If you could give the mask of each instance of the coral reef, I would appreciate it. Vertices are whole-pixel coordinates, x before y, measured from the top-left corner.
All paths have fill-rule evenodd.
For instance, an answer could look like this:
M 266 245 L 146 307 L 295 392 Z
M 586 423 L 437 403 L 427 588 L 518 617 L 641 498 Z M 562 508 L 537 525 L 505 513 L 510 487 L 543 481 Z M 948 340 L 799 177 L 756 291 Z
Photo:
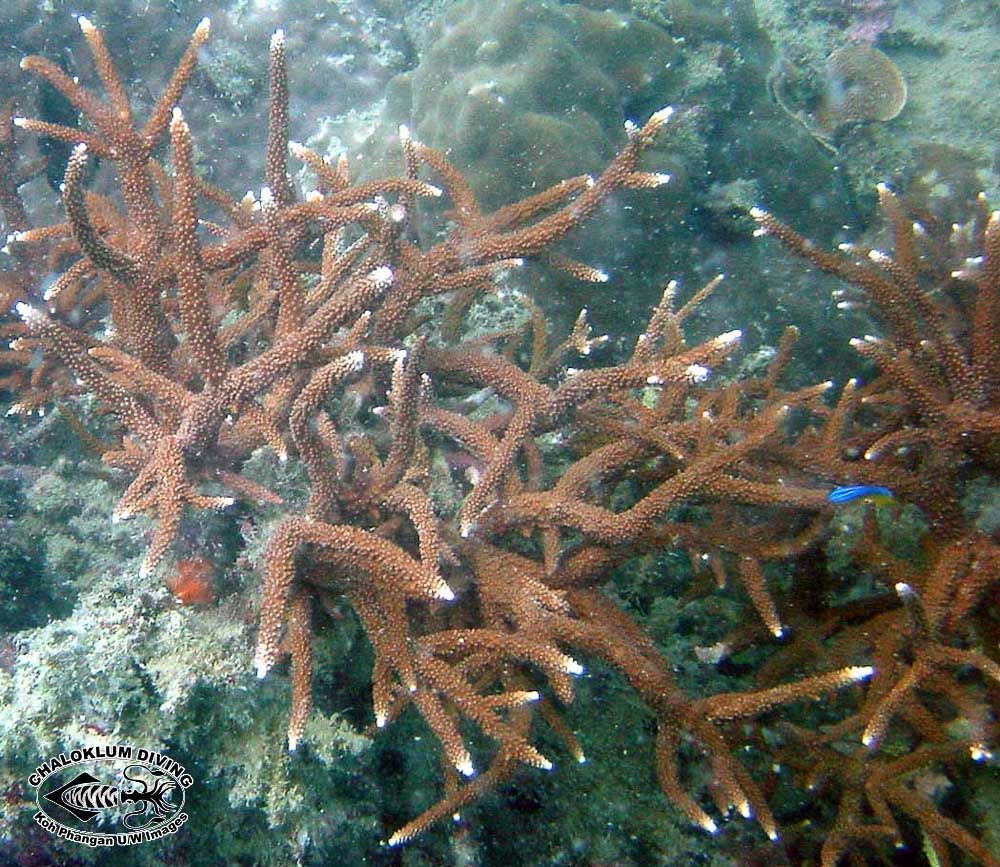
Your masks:
M 800 202 L 803 185 L 814 191 L 808 202 L 822 224 L 836 225 L 848 207 L 826 151 L 811 146 L 811 135 L 770 101 L 766 85 L 770 49 L 748 4 L 631 4 L 615 6 L 511 0 L 467 0 L 451 6 L 425 35 L 427 46 L 414 67 L 391 80 L 384 109 L 365 147 L 358 149 L 345 129 L 326 151 L 332 160 L 343 150 L 364 157 L 351 166 L 366 179 L 394 171 L 398 146 L 394 139 L 397 126 L 404 123 L 419 140 L 446 152 L 486 208 L 503 206 L 578 172 L 597 173 L 624 141 L 623 121 L 647 116 L 667 101 L 679 108 L 671 136 L 653 144 L 646 157 L 649 167 L 672 173 L 674 182 L 648 195 L 622 197 L 605 205 L 601 220 L 582 227 L 562 252 L 586 249 L 589 261 L 621 276 L 621 293 L 592 293 L 574 281 L 546 271 L 532 271 L 530 279 L 547 314 L 567 328 L 584 303 L 599 328 L 612 321 L 633 323 L 629 338 L 635 335 L 666 277 L 691 272 L 709 280 L 708 259 L 741 255 L 725 245 L 750 233 L 744 207 L 761 198 L 791 208 Z M 320 151 L 328 147 L 324 131 L 306 142 Z M 756 190 L 747 201 L 729 193 L 747 185 Z M 781 168 L 794 160 L 799 176 L 794 179 Z M 740 268 L 714 263 L 713 267 L 738 273 Z
M 42 472 L 23 462 L 7 492 L 18 514 L 80 515 L 46 546 L 46 569 L 13 544 L 32 590 L 43 595 L 54 565 L 91 578 L 76 585 L 71 614 L 13 637 L 0 659 L 6 836 L 27 841 L 32 835 L 19 779 L 38 755 L 68 746 L 134 739 L 198 760 L 205 785 L 200 826 L 177 839 L 174 858 L 205 850 L 221 863 L 319 859 L 326 844 L 360 864 L 432 836 L 452 818 L 451 859 L 476 842 L 474 806 L 501 795 L 522 805 L 554 803 L 553 759 L 575 759 L 607 786 L 630 775 L 619 738 L 636 731 L 664 798 L 687 823 L 715 835 L 734 816 L 753 821 L 719 838 L 829 866 L 906 846 L 944 864 L 955 851 L 989 865 L 1000 860 L 975 828 L 996 738 L 998 547 L 988 513 L 995 485 L 1000 298 L 1000 218 L 985 209 L 947 238 L 936 225 L 913 222 L 887 187 L 878 196 L 894 236 L 893 254 L 856 248 L 829 255 L 760 208 L 749 212 L 762 232 L 855 288 L 886 335 L 853 343 L 879 374 L 864 386 L 851 380 L 831 405 L 832 383 L 787 385 L 797 329 L 730 377 L 720 372 L 743 338 L 738 330 L 690 342 L 684 327 L 723 281 L 716 276 L 684 302 L 670 283 L 632 346 L 613 353 L 582 311 L 566 339 L 558 340 L 538 303 L 503 284 L 524 262 L 600 285 L 611 275 L 556 248 L 619 196 L 669 187 L 670 175 L 641 162 L 685 122 L 670 108 L 626 124 L 625 141 L 600 172 L 564 178 L 488 210 L 447 156 L 403 127 L 395 138 L 403 176 L 353 181 L 348 166 L 291 141 L 285 33 L 270 38 L 264 183 L 259 195 L 233 199 L 196 170 L 193 128 L 178 103 L 209 40 L 209 21 L 201 22 L 162 93 L 140 120 L 99 28 L 80 17 L 103 96 L 37 55 L 20 64 L 63 95 L 85 119 L 80 127 L 5 113 L 0 149 L 0 207 L 12 231 L 3 283 L 4 386 L 16 415 L 41 412 L 76 444 L 45 442 L 54 455 Z M 26 133 L 72 144 L 62 186 L 63 220 L 37 223 L 19 189 L 43 167 L 18 156 Z M 908 539 L 890 538 L 895 506 L 831 505 L 831 485 L 875 484 L 921 515 Z M 590 746 L 577 730 L 608 695 L 629 705 L 628 725 Z M 665 838 L 649 794 L 611 804 L 619 822 Z M 114 165 L 119 186 L 110 195 L 87 188 L 93 160 Z M 697 674 L 673 664 L 663 648 L 688 632 Z M 224 802 L 251 831 L 228 836 L 211 819 Z M 289 173 L 289 154 L 312 173 L 317 188 L 301 195 Z M 114 473 L 68 466 L 84 449 L 99 453 Z M 405 763 L 407 784 L 393 799 L 376 789 Z M 64 843 L 31 841 L 55 861 L 77 857 Z M 372 763 L 373 743 L 413 743 Z M 688 611 L 660 589 L 703 597 Z M 655 854 L 634 849 L 637 864 L 666 858 L 666 841 Z M 509 315 L 483 329 L 484 303 Z M 586 858 L 611 857 L 590 833 Z M 605 26 L 614 14 L 565 11 Z M 513 857 L 494 834 L 496 864 Z M 843 587 L 848 562 L 864 579 Z M 354 700 L 337 707 L 338 679 Z
M 906 108 L 891 122 L 844 124 L 830 141 L 864 223 L 870 219 L 875 203 L 871 192 L 878 182 L 889 182 L 904 192 L 923 176 L 933 176 L 943 187 L 950 187 L 945 196 L 958 202 L 963 191 L 957 181 L 958 171 L 974 172 L 978 178 L 972 193 L 985 189 L 993 198 L 997 193 L 997 163 L 992 131 L 997 125 L 997 104 L 992 98 L 996 85 L 996 71 L 989 59 L 997 33 L 996 5 L 984 0 L 960 4 L 937 4 L 828 0 L 764 0 L 756 4 L 761 25 L 774 45 L 775 59 L 772 75 L 784 80 L 787 102 L 800 112 L 811 112 L 830 89 L 827 57 L 848 47 L 875 46 L 886 54 L 907 85 Z
M 996 479 L 996 434 L 1000 428 L 1000 337 L 1000 212 L 989 212 L 981 195 L 978 212 L 967 224 L 950 226 L 913 221 L 888 186 L 878 187 L 880 207 L 893 232 L 892 253 L 845 244 L 840 254 L 823 252 L 762 209 L 753 210 L 763 232 L 823 270 L 841 277 L 872 307 L 885 335 L 852 339 L 853 347 L 881 374 L 864 386 L 850 379 L 832 412 L 837 437 L 803 444 L 809 465 L 850 481 L 890 486 L 904 501 L 918 505 L 926 523 L 919 554 L 907 558 L 890 549 L 869 521 L 856 536 L 853 555 L 894 593 L 881 593 L 822 612 L 822 620 L 797 625 L 798 639 L 783 655 L 811 654 L 820 635 L 825 653 L 833 657 L 862 643 L 875 671 L 867 696 L 849 716 L 819 737 L 799 732 L 790 737 L 812 746 L 812 763 L 799 767 L 815 786 L 829 786 L 840 797 L 836 821 L 822 849 L 823 864 L 837 864 L 841 856 L 886 842 L 903 843 L 900 816 L 921 825 L 925 847 L 940 864 L 949 860 L 949 843 L 983 864 L 1000 864 L 997 854 L 957 819 L 941 812 L 933 791 L 962 785 L 972 762 L 992 761 L 1000 667 L 997 662 L 996 598 L 1000 580 L 1000 546 L 966 502 L 974 483 Z M 859 740 L 845 750 L 843 736 L 857 732 Z

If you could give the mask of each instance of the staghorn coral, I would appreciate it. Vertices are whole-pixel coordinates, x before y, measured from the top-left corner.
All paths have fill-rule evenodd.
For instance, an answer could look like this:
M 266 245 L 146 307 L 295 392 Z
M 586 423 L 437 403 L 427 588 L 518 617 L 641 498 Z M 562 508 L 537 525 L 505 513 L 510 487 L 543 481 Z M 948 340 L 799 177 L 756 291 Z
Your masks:
M 812 733 L 792 736 L 824 759 L 806 771 L 814 787 L 824 782 L 839 791 L 840 802 L 833 832 L 822 848 L 822 862 L 832 867 L 844 855 L 887 840 L 903 846 L 902 816 L 920 824 L 927 848 L 944 864 L 951 845 L 987 865 L 1000 860 L 957 816 L 948 814 L 921 787 L 921 779 L 937 775 L 949 788 L 970 775 L 970 764 L 992 759 L 1000 678 L 994 605 L 1000 580 L 1000 546 L 995 534 L 987 537 L 967 501 L 978 481 L 997 478 L 996 434 L 1000 428 L 1000 393 L 997 376 L 1000 353 L 1000 213 L 987 210 L 984 195 L 970 223 L 948 227 L 911 220 L 902 201 L 883 184 L 877 194 L 894 242 L 891 252 L 844 243 L 839 253 L 825 252 L 760 208 L 752 211 L 762 234 L 772 236 L 801 257 L 848 282 L 854 294 L 841 304 L 868 304 L 885 333 L 851 340 L 852 347 L 875 366 L 879 374 L 865 386 L 849 380 L 827 422 L 827 434 L 803 436 L 798 458 L 834 478 L 890 486 L 902 500 L 918 505 L 927 524 L 918 554 L 908 559 L 889 549 L 870 519 L 852 542 L 855 557 L 876 579 L 876 591 L 867 599 L 837 605 L 798 623 L 798 639 L 773 666 L 772 675 L 820 645 L 831 658 L 863 647 L 875 670 L 868 692 L 852 713 L 817 739 Z
M 816 696 L 856 710 L 832 727 L 838 734 L 862 732 L 876 752 L 899 716 L 922 738 L 918 770 L 977 748 L 985 759 L 991 736 L 926 738 L 918 697 L 898 686 L 927 675 L 949 701 L 965 695 L 949 686 L 955 666 L 994 672 L 945 610 L 950 600 L 979 601 L 952 549 L 942 548 L 931 574 L 896 572 L 897 593 L 872 604 L 890 627 L 886 645 L 857 639 L 850 614 L 833 611 L 825 636 L 832 648 L 797 667 L 817 633 L 798 594 L 777 594 L 770 576 L 783 564 L 802 565 L 822 536 L 829 507 L 816 474 L 840 478 L 846 468 L 828 457 L 845 435 L 846 404 L 824 406 L 830 383 L 788 391 L 779 384 L 797 336 L 791 329 L 761 376 L 727 383 L 712 376 L 740 343 L 738 331 L 688 346 L 681 331 L 692 309 L 719 284 L 716 279 L 680 306 L 670 285 L 628 358 L 604 366 L 592 358 L 601 345 L 582 313 L 570 338 L 555 345 L 535 307 L 528 326 L 461 341 L 424 315 L 427 299 L 450 298 L 460 315 L 473 297 L 494 291 L 497 275 L 531 256 L 582 279 L 602 282 L 606 274 L 550 251 L 619 189 L 661 187 L 668 177 L 638 169 L 639 157 L 672 118 L 668 109 L 628 128 L 629 142 L 598 177 L 576 177 L 489 214 L 483 214 L 464 179 L 441 154 L 400 131 L 405 177 L 352 184 L 345 168 L 288 141 L 288 101 L 283 34 L 271 39 L 266 185 L 259 197 L 234 201 L 195 175 L 192 133 L 176 105 L 209 26 L 201 24 L 166 93 L 139 127 L 98 30 L 80 20 L 108 98 L 100 100 L 40 58 L 23 64 L 64 91 L 90 122 L 83 132 L 19 118 L 17 127 L 77 142 L 64 182 L 65 224 L 20 230 L 10 242 L 17 261 L 39 260 L 49 245 L 62 245 L 74 262 L 64 273 L 92 299 L 85 317 L 44 310 L 34 285 L 18 290 L 15 353 L 42 353 L 65 371 L 47 374 L 67 391 L 91 394 L 120 426 L 104 460 L 132 475 L 114 517 L 152 514 L 156 527 L 137 580 L 145 588 L 177 544 L 184 512 L 270 505 L 281 514 L 260 554 L 264 575 L 255 661 L 260 677 L 288 656 L 292 684 L 288 748 L 319 747 L 311 696 L 317 639 L 346 602 L 356 613 L 373 651 L 371 687 L 376 729 L 414 708 L 440 748 L 445 794 L 417 818 L 386 830 L 387 843 L 401 844 L 530 767 L 550 768 L 549 746 L 561 741 L 578 760 L 585 751 L 563 719 L 585 658 L 620 672 L 656 722 L 655 768 L 662 791 L 690 821 L 712 832 L 734 810 L 777 840 L 780 829 L 756 770 L 741 763 L 750 743 L 781 756 L 755 719 Z M 669 546 L 682 550 L 719 583 L 735 573 L 757 613 L 753 630 L 794 640 L 777 654 L 758 687 L 690 698 L 643 628 L 601 588 L 611 568 L 637 555 Z M 879 821 L 863 838 L 899 837 L 891 811 L 915 817 L 941 852 L 946 839 L 977 855 L 961 828 L 907 788 L 914 764 L 894 764 L 878 752 L 885 774 L 865 792 Z M 248 471 L 262 447 L 305 472 L 309 492 L 301 515 Z M 91 152 L 117 163 L 123 205 L 86 194 L 82 179 Z M 868 768 L 858 739 L 859 775 L 831 761 L 848 794 L 825 861 L 835 862 Z M 438 198 L 450 201 L 451 231 L 435 244 L 416 243 L 417 200 L 424 211 Z M 432 500 L 432 473 L 446 451 L 463 470 L 452 510 Z M 795 725 L 789 737 L 826 759 L 839 746 L 831 732 Z M 319 188 L 300 199 L 286 170 L 288 151 L 315 171 Z M 168 174 L 152 156 L 169 132 L 172 169 Z M 703 791 L 686 776 L 700 763 L 710 775 Z M 945 723 L 974 715 L 973 700 Z M 813 420 L 816 426 L 797 432 L 793 417 Z M 553 447 L 568 439 L 571 459 Z

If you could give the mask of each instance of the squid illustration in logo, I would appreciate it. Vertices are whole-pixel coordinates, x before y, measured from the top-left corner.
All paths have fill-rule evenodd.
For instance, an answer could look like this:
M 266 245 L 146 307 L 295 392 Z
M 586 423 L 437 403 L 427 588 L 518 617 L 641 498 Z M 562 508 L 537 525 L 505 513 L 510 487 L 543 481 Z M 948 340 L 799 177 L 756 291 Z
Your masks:
M 161 824 L 176 809 L 169 799 L 170 792 L 177 788 L 177 783 L 161 771 L 139 765 L 129 765 L 122 770 L 122 779 L 135 786 L 130 788 L 120 785 L 105 784 L 87 772 L 82 772 L 61 787 L 43 795 L 45 799 L 67 810 L 80 820 L 86 822 L 106 811 L 134 804 L 136 808 L 125 814 L 123 824 L 131 830 L 141 830 Z M 152 784 L 145 779 L 128 775 L 133 768 L 139 768 L 154 776 Z

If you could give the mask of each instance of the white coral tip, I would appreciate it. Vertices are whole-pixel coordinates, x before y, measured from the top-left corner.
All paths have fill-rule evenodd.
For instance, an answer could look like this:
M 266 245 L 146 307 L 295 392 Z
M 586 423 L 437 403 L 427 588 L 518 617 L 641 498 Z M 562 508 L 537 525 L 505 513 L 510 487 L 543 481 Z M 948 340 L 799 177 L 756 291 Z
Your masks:
M 988 750 L 984 744 L 978 743 L 970 745 L 969 750 L 971 759 L 976 762 L 981 762 L 992 757 L 992 752 Z
M 33 324 L 42 321 L 44 314 L 36 308 L 24 302 L 17 302 L 15 305 L 15 311 L 20 318 L 27 324 Z
M 369 277 L 375 284 L 386 285 L 391 285 L 393 281 L 393 270 L 387 266 L 381 266 L 370 272 Z
M 711 372 L 709 368 L 698 364 L 693 364 L 686 367 L 685 374 L 691 382 L 698 383 L 705 381 L 709 376 Z
M 667 106 L 653 113 L 650 118 L 650 121 L 660 124 L 664 123 L 669 120 L 675 111 L 674 106 Z
M 577 676 L 584 674 L 584 667 L 572 657 L 566 656 L 563 661 L 563 668 L 566 673 Z
M 263 654 L 259 653 L 255 662 L 256 676 L 259 680 L 265 678 L 271 668 L 270 663 Z

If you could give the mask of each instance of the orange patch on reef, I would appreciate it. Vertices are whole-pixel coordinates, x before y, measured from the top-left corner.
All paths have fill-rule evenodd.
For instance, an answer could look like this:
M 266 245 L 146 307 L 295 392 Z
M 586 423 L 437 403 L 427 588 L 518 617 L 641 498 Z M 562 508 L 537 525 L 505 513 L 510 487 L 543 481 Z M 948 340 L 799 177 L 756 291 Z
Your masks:
M 214 569 L 211 563 L 202 557 L 178 561 L 177 572 L 167 577 L 165 583 L 167 587 L 182 604 L 196 606 L 207 605 L 215 601 L 214 583 L 212 579 Z

